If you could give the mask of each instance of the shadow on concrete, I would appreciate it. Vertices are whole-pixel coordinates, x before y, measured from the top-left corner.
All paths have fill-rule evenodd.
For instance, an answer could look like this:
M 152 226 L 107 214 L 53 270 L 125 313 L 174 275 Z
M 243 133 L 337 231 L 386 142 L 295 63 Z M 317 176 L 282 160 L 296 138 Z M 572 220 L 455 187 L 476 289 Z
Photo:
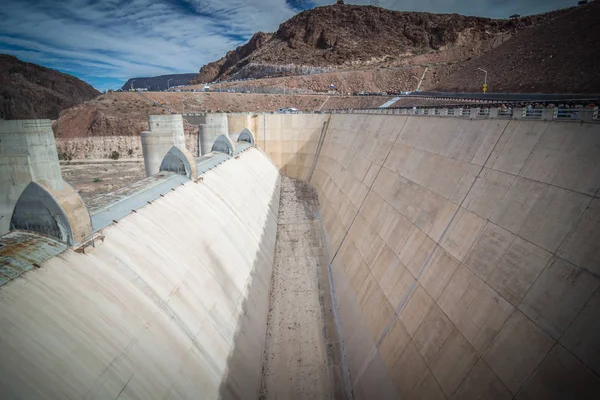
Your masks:
M 275 242 L 279 204 L 279 194 L 280 177 L 269 204 L 269 212 L 273 214 L 274 218 L 268 219 L 262 231 L 258 249 L 255 255 L 252 269 L 245 297 L 241 305 L 241 313 L 234 338 L 233 349 L 227 360 L 227 371 L 219 387 L 220 399 L 240 399 L 258 398 L 262 374 L 262 367 L 266 333 L 272 272 L 275 252 Z

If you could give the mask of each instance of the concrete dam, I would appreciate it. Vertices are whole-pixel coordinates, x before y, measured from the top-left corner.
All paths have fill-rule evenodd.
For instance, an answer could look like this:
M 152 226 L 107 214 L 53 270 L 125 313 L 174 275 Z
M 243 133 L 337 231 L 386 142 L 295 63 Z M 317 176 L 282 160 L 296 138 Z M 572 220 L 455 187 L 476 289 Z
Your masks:
M 12 399 L 597 399 L 600 392 L 600 128 L 596 122 L 566 122 L 509 118 L 339 114 L 214 114 L 199 121 L 199 154 L 190 153 L 181 139 L 181 116 L 153 116 L 142 138 L 147 178 L 84 204 L 76 191 L 61 179 L 50 121 L 0 121 L 0 398 Z

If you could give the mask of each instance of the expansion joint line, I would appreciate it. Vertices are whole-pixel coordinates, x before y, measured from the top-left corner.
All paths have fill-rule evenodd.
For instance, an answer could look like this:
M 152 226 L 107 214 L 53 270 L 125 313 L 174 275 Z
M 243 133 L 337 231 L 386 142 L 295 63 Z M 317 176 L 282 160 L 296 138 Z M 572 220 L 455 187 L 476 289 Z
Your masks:
M 402 299 L 400 303 L 395 310 L 395 314 L 382 333 L 382 334 L 377 343 L 377 347 L 379 346 L 399 316 L 406 304 L 409 298 L 416 288 L 417 283 L 418 281 L 430 265 L 433 256 L 442 241 L 446 236 L 450 226 L 451 226 L 459 212 L 463 206 L 464 202 L 471 192 L 475 184 L 480 177 L 481 174 L 498 144 L 500 140 L 504 135 L 509 124 L 507 123 L 499 136 L 490 152 L 481 167 L 465 195 L 462 199 L 457 209 L 452 216 L 450 220 L 440 236 L 439 240 L 436 243 L 434 249 L 430 252 L 418 274 L 413 282 L 410 286 L 408 291 Z
M 332 114 L 329 114 L 328 120 L 324 122 L 321 131 L 315 154 L 307 181 L 310 185 L 312 178 L 313 174 L 316 167 L 325 138 L 327 134 Z
M 347 236 L 353 225 L 365 202 L 372 189 L 376 182 L 379 175 L 387 161 L 395 144 L 403 130 L 408 119 L 406 116 L 405 120 L 396 137 L 392 143 L 385 158 L 378 171 L 373 182 L 369 188 L 367 193 L 363 199 L 347 229 L 330 262 L 332 265 L 338 253 L 345 241 Z
M 335 291 L 335 287 L 332 269 L 332 265 L 346 239 L 348 234 L 374 185 L 380 173 L 387 161 L 400 135 L 403 131 L 408 118 L 406 117 L 394 140 L 391 144 L 386 156 L 379 169 L 372 184 L 357 210 L 342 240 L 336 250 L 334 255 L 328 265 L 329 278 L 333 309 L 334 318 L 339 337 L 342 344 L 342 355 L 343 379 L 348 399 L 353 399 L 353 394 L 350 374 L 348 364 L 344 338 L 342 330 L 341 319 L 339 315 L 339 311 Z M 358 373 L 357 380 L 363 374 L 364 368 Z

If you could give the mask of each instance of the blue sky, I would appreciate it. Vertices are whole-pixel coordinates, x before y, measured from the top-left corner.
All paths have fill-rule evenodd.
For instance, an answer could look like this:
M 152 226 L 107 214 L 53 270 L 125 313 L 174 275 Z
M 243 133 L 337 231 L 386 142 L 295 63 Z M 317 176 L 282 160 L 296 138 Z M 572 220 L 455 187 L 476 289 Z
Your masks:
M 3 0 L 0 10 L 0 53 L 12 54 L 25 61 L 36 63 L 77 76 L 100 90 L 119 87 L 130 77 L 197 72 L 202 65 L 220 58 L 228 51 L 244 43 L 257 31 L 274 32 L 280 24 L 302 9 L 334 3 L 334 0 L 101 0 Z M 576 4 L 577 0 L 380 0 L 381 6 L 398 10 L 454 13 L 502 18 L 514 13 L 525 15 L 543 12 Z M 348 0 L 346 4 L 370 4 L 369 0 Z

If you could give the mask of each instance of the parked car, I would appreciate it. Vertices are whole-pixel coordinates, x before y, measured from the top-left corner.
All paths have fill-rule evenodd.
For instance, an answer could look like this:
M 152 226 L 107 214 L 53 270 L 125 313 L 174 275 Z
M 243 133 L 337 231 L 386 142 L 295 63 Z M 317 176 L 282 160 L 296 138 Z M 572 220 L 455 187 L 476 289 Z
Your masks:
M 283 114 L 291 114 L 296 113 L 299 111 L 295 108 L 279 108 L 278 111 L 278 113 Z

